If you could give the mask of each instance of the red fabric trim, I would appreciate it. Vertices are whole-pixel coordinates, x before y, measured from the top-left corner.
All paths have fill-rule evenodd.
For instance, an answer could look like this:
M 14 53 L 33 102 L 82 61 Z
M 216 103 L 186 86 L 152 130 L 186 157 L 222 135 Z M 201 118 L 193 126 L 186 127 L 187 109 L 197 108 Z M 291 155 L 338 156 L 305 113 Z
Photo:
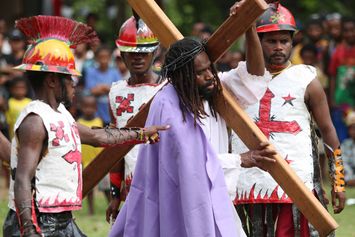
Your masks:
M 111 183 L 117 187 L 118 188 L 122 187 L 121 186 L 121 183 L 123 179 L 123 172 L 110 172 L 110 179 Z
M 31 220 L 35 228 L 37 233 L 42 234 L 41 230 L 38 224 L 37 218 L 35 210 L 34 201 L 32 197 L 31 204 Z M 22 237 L 24 233 L 24 229 L 23 224 L 20 217 L 18 208 L 16 206 L 16 213 L 18 220 L 20 228 L 20 233 Z
M 32 197 L 32 220 L 37 232 L 40 234 L 42 233 L 37 221 L 37 219 L 34 206 L 34 201 Z
M 283 204 L 285 205 L 280 205 L 280 209 L 276 226 L 276 230 L 275 237 L 293 237 L 295 233 L 293 220 L 292 205 L 290 204 Z M 300 221 L 300 237 L 310 237 L 308 223 L 307 219 L 304 217 L 302 213 L 301 212 Z

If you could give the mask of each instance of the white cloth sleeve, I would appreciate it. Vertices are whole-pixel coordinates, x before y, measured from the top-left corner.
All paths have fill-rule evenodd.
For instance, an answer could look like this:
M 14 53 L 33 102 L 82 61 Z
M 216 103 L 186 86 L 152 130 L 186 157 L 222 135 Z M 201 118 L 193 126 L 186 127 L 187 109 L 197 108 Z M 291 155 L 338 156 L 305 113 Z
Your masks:
M 228 192 L 229 195 L 232 201 L 234 200 L 236 196 L 237 186 L 238 181 L 240 172 L 241 170 L 241 162 L 240 155 L 238 154 L 225 153 L 223 154 L 218 154 L 218 159 L 224 172 L 225 181 L 227 186 Z
M 272 78 L 271 74 L 266 70 L 263 76 L 258 76 L 249 74 L 247 70 L 246 62 L 244 61 L 238 64 L 238 67 L 227 72 L 219 73 L 218 75 L 222 83 L 228 91 L 230 91 L 242 107 L 246 107 L 250 105 L 254 104 L 260 100 L 265 93 L 269 82 Z

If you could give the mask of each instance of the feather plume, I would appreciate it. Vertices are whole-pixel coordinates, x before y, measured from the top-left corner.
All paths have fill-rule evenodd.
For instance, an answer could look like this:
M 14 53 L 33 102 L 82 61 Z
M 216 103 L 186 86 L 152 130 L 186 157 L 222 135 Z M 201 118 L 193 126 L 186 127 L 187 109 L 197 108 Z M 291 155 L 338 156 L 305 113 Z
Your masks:
M 69 46 L 74 47 L 79 44 L 84 43 L 94 43 L 99 41 L 96 32 L 92 28 L 85 24 L 67 18 L 55 16 L 48 16 L 40 15 L 27 18 L 23 18 L 16 21 L 15 25 L 19 29 L 28 37 L 30 43 L 33 44 L 40 40 L 51 38 L 55 38 L 66 42 Z

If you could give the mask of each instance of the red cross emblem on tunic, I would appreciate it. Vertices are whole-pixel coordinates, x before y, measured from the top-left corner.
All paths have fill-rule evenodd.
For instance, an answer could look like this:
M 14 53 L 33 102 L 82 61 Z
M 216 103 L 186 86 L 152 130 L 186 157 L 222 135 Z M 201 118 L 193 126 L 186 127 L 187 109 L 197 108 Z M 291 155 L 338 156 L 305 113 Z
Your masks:
M 294 134 L 294 135 L 300 132 L 301 131 L 301 127 L 299 125 L 296 121 L 279 121 L 275 120 L 275 116 L 271 116 L 270 112 L 271 110 L 271 101 L 275 96 L 269 88 L 268 88 L 266 92 L 260 102 L 259 110 L 259 114 L 260 118 L 256 122 L 256 124 L 259 128 L 265 135 L 268 139 L 272 136 L 273 133 L 287 133 Z
M 64 125 L 63 121 L 58 121 L 58 125 L 57 127 L 54 123 L 50 123 L 50 131 L 56 132 L 55 133 L 55 137 L 52 141 L 52 145 L 55 146 L 59 146 L 60 142 L 63 138 L 66 143 L 69 142 L 69 138 L 67 134 L 64 133 Z
M 121 116 L 123 112 L 132 113 L 133 113 L 134 106 L 131 106 L 131 102 L 134 101 L 134 95 L 135 94 L 131 93 L 127 95 L 127 97 L 120 96 L 116 96 L 116 101 L 114 102 L 118 103 L 118 105 L 116 111 L 117 116 Z
M 78 134 L 78 130 L 76 124 L 73 124 L 71 128 L 71 133 L 73 140 L 75 144 L 75 150 L 71 150 L 63 156 L 64 160 L 71 164 L 75 163 L 77 165 L 78 179 L 77 196 L 81 201 L 82 193 L 82 184 L 81 165 L 80 167 L 81 161 L 81 153 L 78 149 L 78 147 L 75 136 L 79 137 Z

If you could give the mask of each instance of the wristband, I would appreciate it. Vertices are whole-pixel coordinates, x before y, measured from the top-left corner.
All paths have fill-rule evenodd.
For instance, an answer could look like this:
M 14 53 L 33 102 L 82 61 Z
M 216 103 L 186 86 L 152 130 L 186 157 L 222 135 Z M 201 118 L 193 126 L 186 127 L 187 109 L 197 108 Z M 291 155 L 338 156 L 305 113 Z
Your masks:
M 333 150 L 333 156 L 331 157 L 331 161 L 329 162 L 329 166 L 330 174 L 332 181 L 332 185 L 335 192 L 345 192 L 345 187 L 344 170 L 343 161 L 341 156 L 341 152 L 340 148 Z
M 112 197 L 115 198 L 120 198 L 120 190 L 122 179 L 122 172 L 116 172 L 114 173 L 110 173 L 110 181 L 111 185 L 110 192 Z

